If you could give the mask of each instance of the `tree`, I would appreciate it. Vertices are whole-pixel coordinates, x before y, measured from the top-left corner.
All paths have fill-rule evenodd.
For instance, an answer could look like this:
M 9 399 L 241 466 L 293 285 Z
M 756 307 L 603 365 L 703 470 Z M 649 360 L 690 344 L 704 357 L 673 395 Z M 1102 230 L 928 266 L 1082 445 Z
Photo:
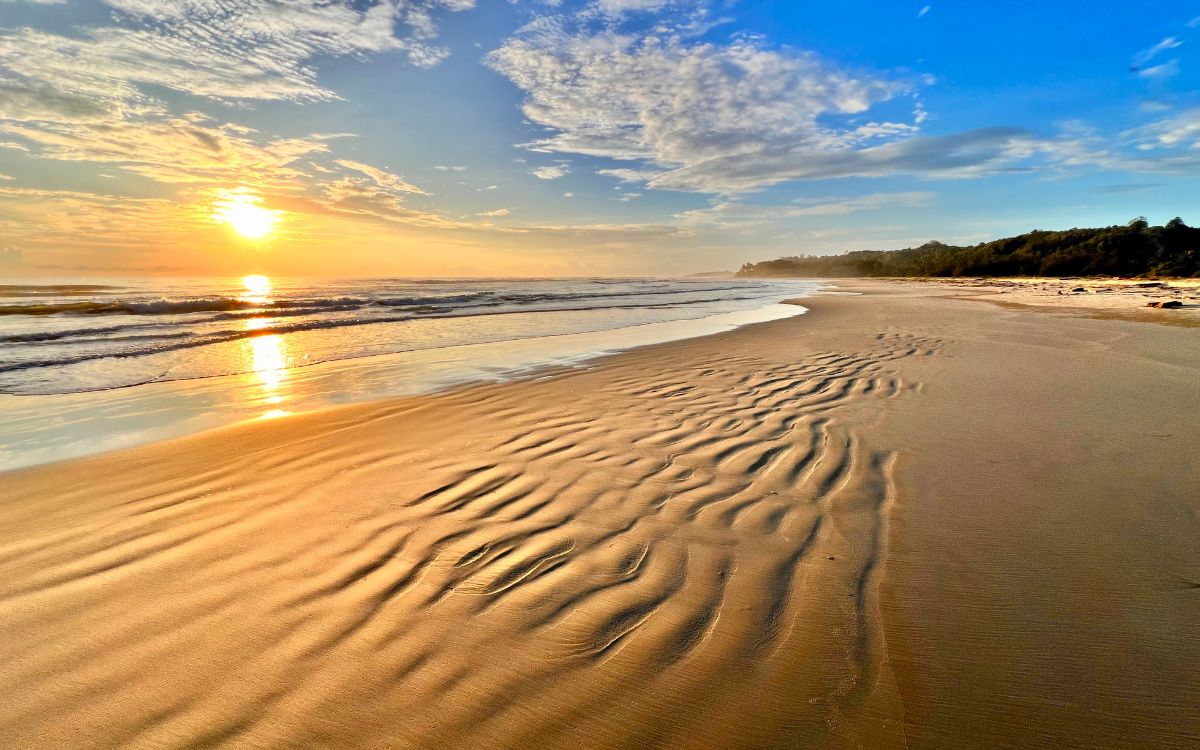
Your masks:
M 930 242 L 919 247 L 893 251 L 857 251 L 834 256 L 792 257 L 744 265 L 738 275 L 764 277 L 889 277 L 912 276 L 954 277 L 958 276 L 1093 275 L 1200 277 L 1200 228 L 1189 227 L 1178 217 L 1161 227 L 1153 227 L 1141 216 L 1125 225 L 1091 229 L 1080 228 L 1063 231 L 1038 231 L 968 247 L 959 247 Z

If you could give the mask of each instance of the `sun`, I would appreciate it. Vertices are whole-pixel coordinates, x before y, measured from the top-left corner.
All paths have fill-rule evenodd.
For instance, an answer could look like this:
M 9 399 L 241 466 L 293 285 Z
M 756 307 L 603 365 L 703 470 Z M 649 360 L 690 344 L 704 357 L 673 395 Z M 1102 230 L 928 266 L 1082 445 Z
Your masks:
M 263 239 L 271 235 L 283 212 L 262 207 L 262 197 L 250 194 L 238 192 L 232 193 L 227 197 L 214 202 L 212 218 L 219 223 L 229 225 L 236 233 L 246 239 L 255 240 Z

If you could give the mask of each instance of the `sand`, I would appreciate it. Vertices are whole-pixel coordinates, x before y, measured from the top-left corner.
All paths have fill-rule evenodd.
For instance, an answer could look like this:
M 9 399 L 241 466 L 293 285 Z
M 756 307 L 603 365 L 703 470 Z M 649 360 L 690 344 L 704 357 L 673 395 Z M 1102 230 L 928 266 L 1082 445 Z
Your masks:
M 982 304 L 960 285 L 861 283 L 863 295 L 808 298 L 808 315 L 612 356 L 550 377 L 357 406 L 227 428 L 169 442 L 1 475 L 0 538 L 0 747 L 671 747 L 1195 747 L 1200 741 L 1200 377 L 1200 329 Z
M 1072 315 L 1105 319 L 1118 319 L 1193 327 L 1200 326 L 1200 279 L 1165 279 L 1161 280 L 1106 278 L 1038 278 L 923 279 L 919 282 L 965 292 L 964 298 L 983 300 L 1015 308 L 1034 308 Z M 1150 304 L 1160 305 L 1164 302 L 1178 303 L 1179 307 L 1168 309 L 1153 309 Z

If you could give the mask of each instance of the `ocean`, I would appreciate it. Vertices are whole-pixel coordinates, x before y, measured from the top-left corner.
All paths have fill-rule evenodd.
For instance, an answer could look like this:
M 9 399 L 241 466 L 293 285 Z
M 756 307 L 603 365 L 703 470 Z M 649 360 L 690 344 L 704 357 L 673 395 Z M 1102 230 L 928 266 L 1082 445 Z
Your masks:
M 821 285 L 807 281 L 715 279 L 283 279 L 249 276 L 217 279 L 118 278 L 37 280 L 12 278 L 0 285 L 0 468 L 39 463 L 182 434 L 249 418 L 282 416 L 335 404 L 432 391 L 476 381 L 496 381 L 630 347 L 710 333 L 746 323 L 798 314 L 804 309 L 778 302 L 811 294 Z

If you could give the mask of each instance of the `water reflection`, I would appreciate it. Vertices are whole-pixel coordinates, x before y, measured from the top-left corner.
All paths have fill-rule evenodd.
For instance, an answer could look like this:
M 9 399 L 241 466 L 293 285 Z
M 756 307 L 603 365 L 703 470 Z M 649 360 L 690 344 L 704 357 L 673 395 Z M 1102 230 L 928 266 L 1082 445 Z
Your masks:
M 281 404 L 285 399 L 285 387 L 289 376 L 287 346 L 283 336 L 276 334 L 264 334 L 246 339 L 249 349 L 250 367 L 262 388 L 262 402 L 269 404 Z M 271 318 L 253 318 L 245 321 L 248 330 L 254 331 L 268 328 L 276 322 Z M 278 409 L 273 409 L 263 416 L 270 417 L 280 416 L 287 413 Z
M 493 382 L 531 375 L 538 368 L 560 368 L 579 364 L 589 358 L 619 350 L 724 331 L 737 326 L 795 316 L 805 309 L 794 305 L 773 305 L 763 308 L 724 313 L 697 320 L 676 320 L 611 330 L 413 351 L 366 359 L 338 361 L 297 369 L 294 364 L 308 364 L 302 342 L 268 332 L 277 319 L 263 317 L 242 321 L 246 330 L 260 333 L 221 349 L 241 375 L 177 380 L 148 386 L 107 391 L 0 399 L 0 469 L 10 469 L 85 455 L 101 450 L 153 442 L 249 419 L 264 420 L 352 402 L 433 392 L 474 382 Z
M 287 378 L 286 359 L 283 338 L 275 334 L 261 336 L 249 338 L 252 358 L 252 368 L 267 392 L 276 393 Z M 277 404 L 278 400 L 270 402 Z
M 241 279 L 244 291 L 239 294 L 239 298 L 247 302 L 258 305 L 267 304 L 271 301 L 272 285 L 268 276 L 253 274 L 245 276 Z

